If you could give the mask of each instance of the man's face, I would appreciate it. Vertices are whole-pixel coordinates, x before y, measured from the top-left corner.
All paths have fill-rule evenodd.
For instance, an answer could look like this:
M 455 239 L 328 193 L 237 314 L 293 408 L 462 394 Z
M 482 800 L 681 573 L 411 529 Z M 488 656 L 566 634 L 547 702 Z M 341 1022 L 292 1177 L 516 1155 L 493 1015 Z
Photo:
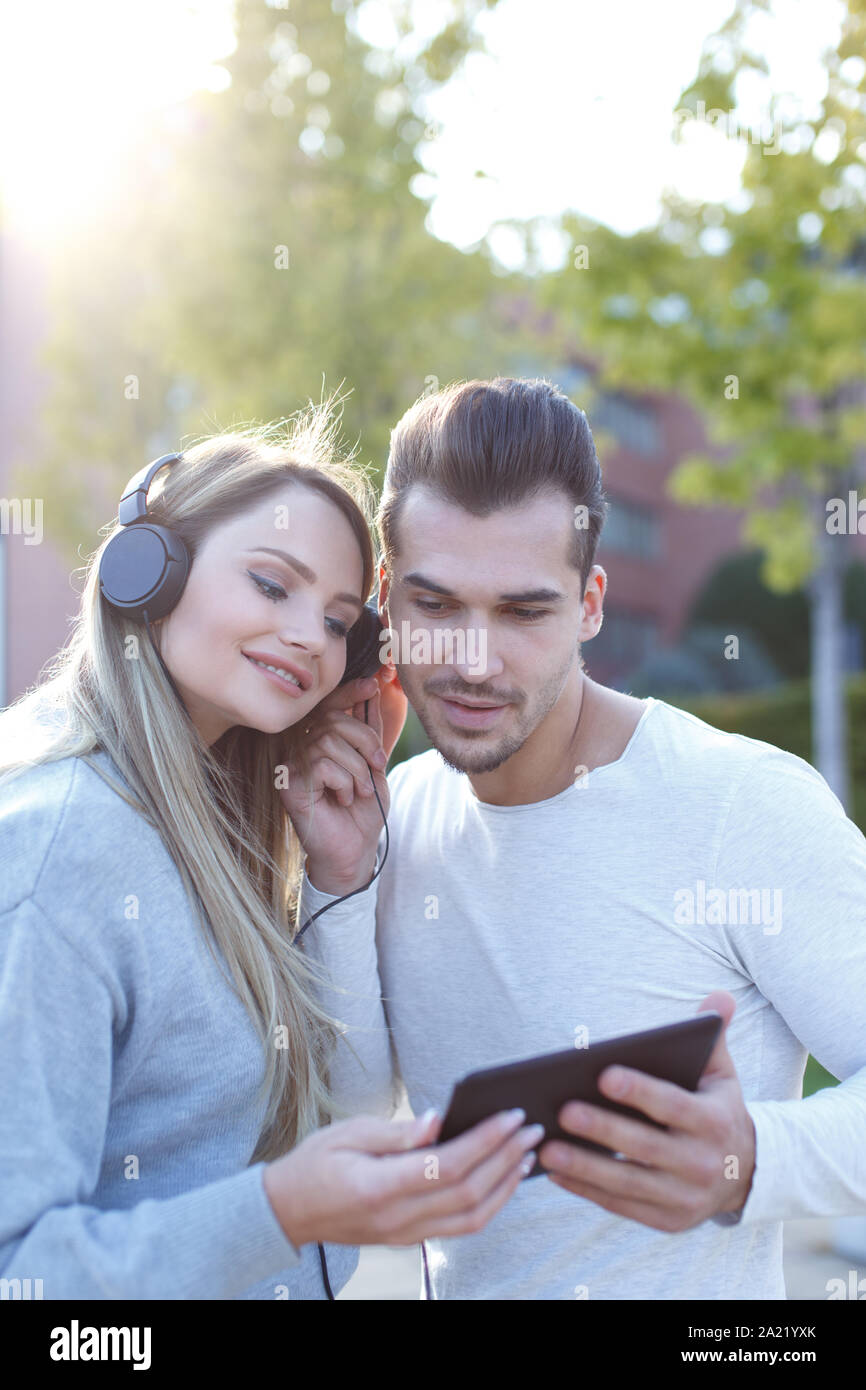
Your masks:
M 436 629 L 466 630 L 465 652 L 439 642 L 446 655 L 446 663 L 418 664 L 402 646 L 394 656 L 400 682 L 427 735 L 447 763 L 458 771 L 477 774 L 492 771 L 517 752 L 550 712 L 579 663 L 579 642 L 597 631 L 604 580 L 587 587 L 587 602 L 581 603 L 580 574 L 570 561 L 574 545 L 574 508 L 565 493 L 556 490 L 480 519 L 417 484 L 406 497 L 399 520 L 395 572 L 380 588 L 380 602 L 399 641 L 407 621 L 417 650 L 424 650 L 417 634 L 429 632 L 429 650 L 434 653 Z

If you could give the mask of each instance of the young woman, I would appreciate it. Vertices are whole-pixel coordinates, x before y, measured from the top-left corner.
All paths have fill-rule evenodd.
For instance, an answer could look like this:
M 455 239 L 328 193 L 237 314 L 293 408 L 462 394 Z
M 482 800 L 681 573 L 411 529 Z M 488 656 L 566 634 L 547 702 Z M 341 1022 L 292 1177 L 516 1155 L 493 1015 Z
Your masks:
M 338 1025 L 323 1009 L 313 966 L 293 942 L 295 898 L 303 856 L 281 796 L 287 766 L 302 767 L 305 720 L 328 697 L 349 712 L 369 698 L 370 726 L 358 737 L 383 807 L 388 808 L 380 682 L 351 682 L 334 694 L 346 667 L 347 637 L 374 582 L 368 483 L 335 453 L 335 422 L 321 406 L 283 425 L 216 436 L 171 459 L 123 512 L 89 563 L 81 610 L 70 639 L 39 685 L 0 715 L 0 1273 L 43 1298 L 322 1298 L 346 1284 L 363 1243 L 411 1244 L 431 1235 L 479 1230 L 517 1188 L 530 1144 L 519 1113 L 498 1117 L 437 1148 L 439 1179 L 431 1183 L 424 1162 L 442 1123 L 435 1113 L 405 1124 L 373 1115 L 348 1119 L 328 1084 Z M 106 552 L 121 533 L 144 546 L 150 524 L 170 530 L 168 573 L 188 555 L 189 573 L 142 607 Z M 343 796 L 336 767 L 332 796 Z

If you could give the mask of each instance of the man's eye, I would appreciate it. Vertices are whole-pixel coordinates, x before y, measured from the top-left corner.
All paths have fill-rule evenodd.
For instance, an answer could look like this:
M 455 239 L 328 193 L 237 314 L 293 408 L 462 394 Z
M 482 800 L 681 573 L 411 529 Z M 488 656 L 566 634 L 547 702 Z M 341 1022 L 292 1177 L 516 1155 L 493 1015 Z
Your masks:
M 437 613 L 447 606 L 440 602 L 415 599 L 415 605 L 422 610 L 432 614 Z
M 268 598 L 275 602 L 287 597 L 286 593 L 280 586 L 269 581 L 257 575 L 250 571 L 246 571 L 258 589 Z
M 521 621 L 532 622 L 547 616 L 551 610 L 546 610 L 512 607 L 509 611 Z M 440 615 L 442 610 L 448 605 L 434 601 L 415 599 L 415 606 L 435 616 Z

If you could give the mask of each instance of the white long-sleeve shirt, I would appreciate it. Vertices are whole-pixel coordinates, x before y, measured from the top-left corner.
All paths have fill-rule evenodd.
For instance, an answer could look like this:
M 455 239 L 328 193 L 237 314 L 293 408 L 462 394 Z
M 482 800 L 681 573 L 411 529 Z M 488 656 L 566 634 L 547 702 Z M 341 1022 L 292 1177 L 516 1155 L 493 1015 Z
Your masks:
M 709 1220 L 683 1233 L 665 1233 L 609 1212 L 539 1177 L 526 1181 L 480 1234 L 427 1242 L 434 1297 L 455 1299 L 783 1299 L 782 1219 L 866 1211 L 866 839 L 810 764 L 763 742 L 721 732 L 667 703 L 651 698 L 622 756 L 550 799 L 525 805 L 489 805 L 432 750 L 397 766 L 391 773 L 390 852 L 374 887 L 323 914 L 305 933 L 304 946 L 349 993 L 328 996 L 363 1066 L 342 1043 L 335 1079 L 344 1097 L 359 1110 L 387 1111 L 394 1086 L 389 1046 L 414 1112 L 446 1108 L 454 1081 L 471 1070 L 689 1018 L 712 989 L 728 989 L 738 1004 L 726 1037 L 756 1134 L 756 1170 L 740 1224 L 722 1227 Z M 802 1100 L 802 1078 L 809 1051 L 842 1083 Z M 331 899 L 304 881 L 301 920 Z

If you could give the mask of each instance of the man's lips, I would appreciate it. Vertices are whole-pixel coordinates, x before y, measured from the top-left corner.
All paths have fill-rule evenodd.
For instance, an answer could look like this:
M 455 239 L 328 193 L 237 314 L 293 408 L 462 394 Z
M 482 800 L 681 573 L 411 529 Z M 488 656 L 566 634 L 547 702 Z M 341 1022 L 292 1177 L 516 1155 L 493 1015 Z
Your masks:
M 442 701 L 447 716 L 450 722 L 460 727 L 473 728 L 485 728 L 494 724 L 508 707 L 508 703 L 503 702 L 477 701 L 468 702 L 459 697 L 440 695 L 436 697 Z

